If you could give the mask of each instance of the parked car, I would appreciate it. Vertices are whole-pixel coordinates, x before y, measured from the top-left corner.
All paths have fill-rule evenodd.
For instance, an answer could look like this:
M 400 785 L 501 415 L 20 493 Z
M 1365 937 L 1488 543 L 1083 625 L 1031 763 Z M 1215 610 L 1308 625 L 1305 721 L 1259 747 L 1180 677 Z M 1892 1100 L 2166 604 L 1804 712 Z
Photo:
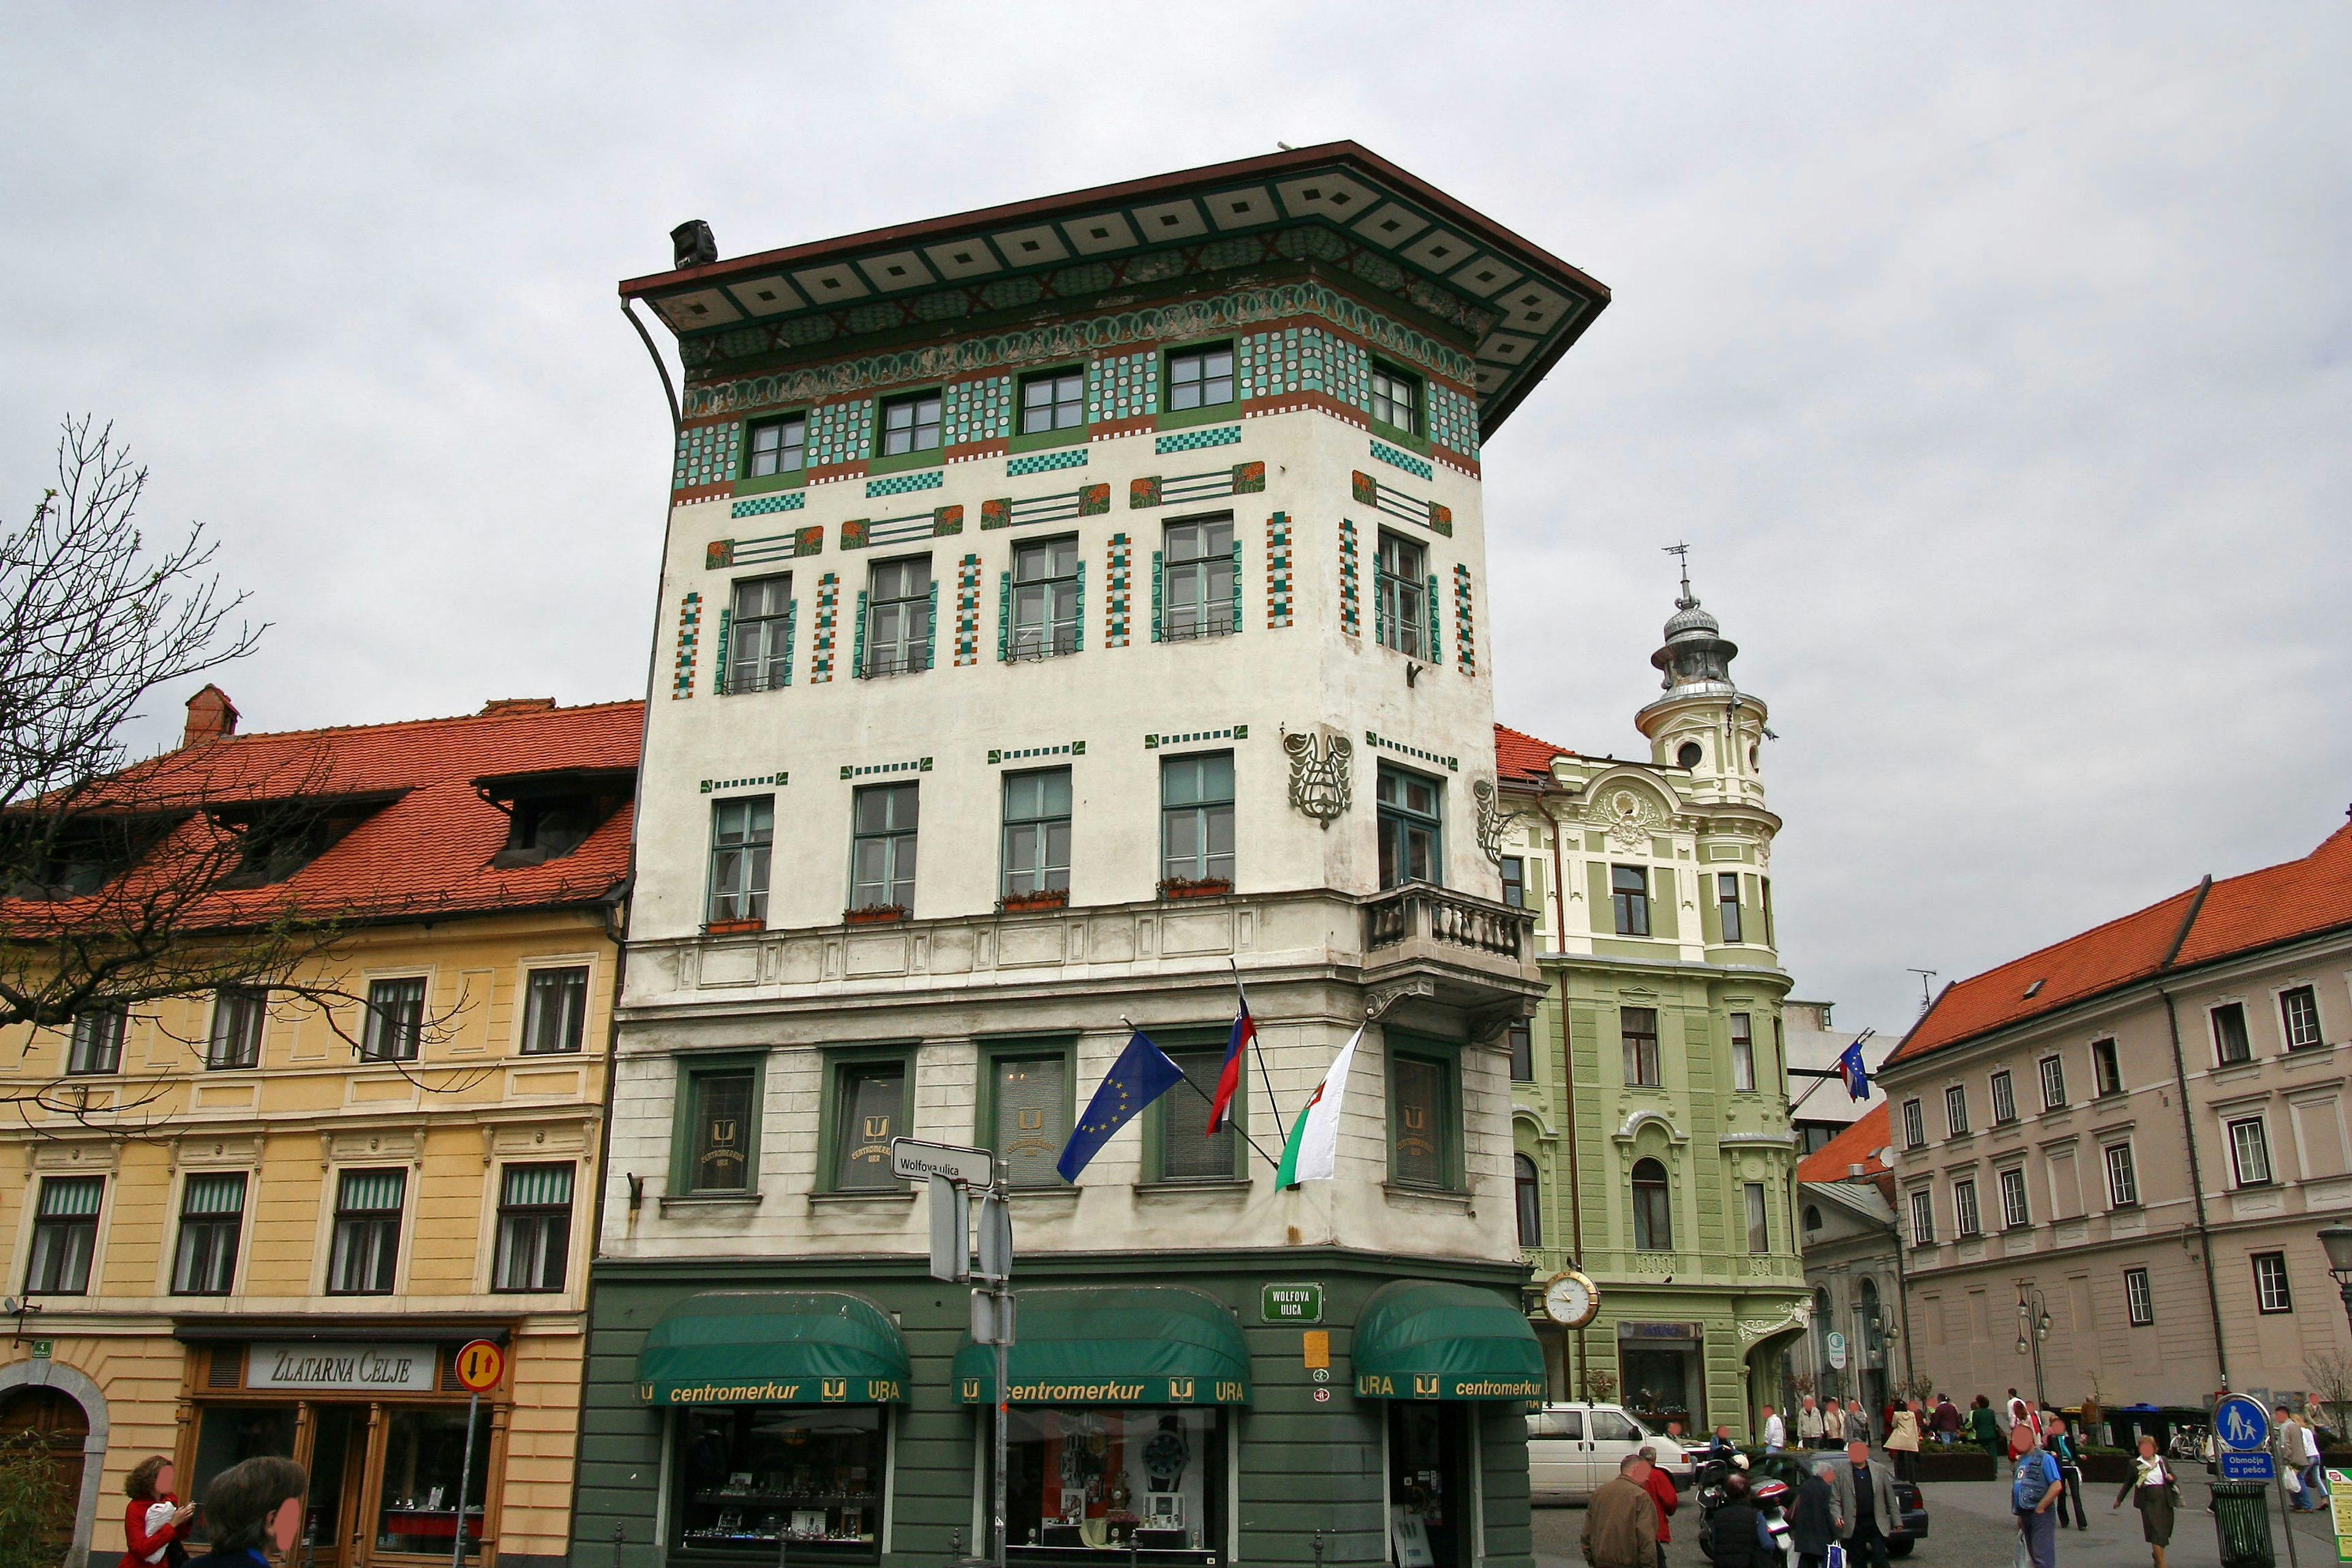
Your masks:
M 1528 1415 L 1528 1458 L 1532 1500 L 1539 1504 L 1585 1501 L 1600 1484 L 1617 1473 L 1623 1458 L 1646 1445 L 1656 1448 L 1659 1466 L 1683 1488 L 1692 1479 L 1695 1450 L 1650 1430 L 1620 1405 L 1582 1403 L 1546 1404 Z
M 1851 1479 L 1851 1462 L 1843 1451 L 1787 1450 L 1772 1453 L 1750 1452 L 1747 1470 L 1751 1486 L 1770 1479 L 1787 1484 L 1792 1497 L 1819 1461 L 1832 1463 Z M 1920 1489 L 1914 1483 L 1897 1479 L 1893 1483 L 1897 1507 L 1902 1515 L 1903 1535 L 1887 1534 L 1889 1556 L 1906 1557 L 1928 1531 L 1928 1517 Z M 1712 1562 L 1712 1514 L 1720 1504 L 1719 1467 L 1710 1466 L 1708 1482 L 1700 1488 L 1701 1525 L 1697 1535 L 1701 1553 Z M 1890 1463 L 1882 1453 L 1873 1463 Z

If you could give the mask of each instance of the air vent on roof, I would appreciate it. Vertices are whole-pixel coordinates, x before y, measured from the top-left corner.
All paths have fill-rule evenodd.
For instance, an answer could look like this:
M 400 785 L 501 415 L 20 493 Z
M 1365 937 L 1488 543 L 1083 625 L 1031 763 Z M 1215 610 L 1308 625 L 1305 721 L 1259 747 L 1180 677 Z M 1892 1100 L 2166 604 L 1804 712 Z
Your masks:
M 2024 999 L 2031 999 L 2036 996 L 2042 988 L 2046 983 L 2046 979 L 2037 979 L 2028 986 L 2023 994 Z

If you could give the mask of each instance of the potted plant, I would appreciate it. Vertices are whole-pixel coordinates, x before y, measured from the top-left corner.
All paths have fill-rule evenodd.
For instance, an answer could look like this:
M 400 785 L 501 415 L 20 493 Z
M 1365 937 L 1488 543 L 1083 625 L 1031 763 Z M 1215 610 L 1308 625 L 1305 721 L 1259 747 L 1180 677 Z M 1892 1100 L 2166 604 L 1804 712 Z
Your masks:
M 763 930 L 765 925 L 764 920 L 760 918 L 748 918 L 709 921 L 704 927 L 705 933 L 714 935 L 734 933 Z
M 1231 879 L 1213 878 L 1192 879 L 1181 878 L 1167 878 L 1157 884 L 1159 893 L 1165 900 L 1219 897 L 1228 895 L 1232 890 Z
M 907 921 L 911 913 L 907 906 L 897 904 L 882 904 L 845 910 L 844 923 L 854 925 L 893 923 Z
M 1000 912 L 1022 912 L 1066 908 L 1069 900 L 1067 889 L 1037 889 L 1003 896 L 996 901 Z

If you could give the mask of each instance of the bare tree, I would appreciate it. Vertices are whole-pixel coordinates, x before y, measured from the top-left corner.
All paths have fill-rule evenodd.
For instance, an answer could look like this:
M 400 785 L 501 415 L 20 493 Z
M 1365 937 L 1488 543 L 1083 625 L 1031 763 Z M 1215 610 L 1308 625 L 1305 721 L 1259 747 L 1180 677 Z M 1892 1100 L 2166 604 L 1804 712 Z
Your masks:
M 2339 1434 L 2352 1428 L 2352 1357 L 2337 1352 L 2315 1352 L 2306 1355 L 2304 1365 L 2312 1394 L 2326 1410 L 2332 1428 Z

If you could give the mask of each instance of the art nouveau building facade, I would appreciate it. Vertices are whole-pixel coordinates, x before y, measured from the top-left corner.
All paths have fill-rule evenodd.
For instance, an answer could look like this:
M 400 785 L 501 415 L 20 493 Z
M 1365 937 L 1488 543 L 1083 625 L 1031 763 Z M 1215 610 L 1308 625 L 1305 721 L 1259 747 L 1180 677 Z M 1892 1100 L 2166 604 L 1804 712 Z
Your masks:
M 688 227 L 680 269 L 624 286 L 678 333 L 687 388 L 664 563 L 665 653 L 646 759 L 577 1552 L 620 1550 L 628 1566 L 805 1556 L 932 1563 L 984 1541 L 991 1363 L 965 1344 L 965 1293 L 927 1277 L 927 1201 L 887 1171 L 893 1134 L 988 1148 L 1010 1178 L 1023 1300 L 1006 1480 L 1016 1558 L 1131 1547 L 1150 1562 L 1383 1560 L 1396 1521 L 1443 1563 L 1528 1561 L 1522 1404 L 1541 1380 L 1518 1306 L 1506 1029 L 1540 990 L 1523 910 L 1506 902 L 1489 815 L 1494 751 L 1479 445 L 1606 302 L 1600 285 L 1399 170 L 1344 142 L 723 262 Z M 1053 1168 L 1076 1116 L 1136 1026 L 1213 1083 L 1240 977 L 1265 1047 L 1242 1091 L 1239 1132 L 1205 1136 L 1203 1095 L 1180 1086 L 1066 1184 Z M 1345 1103 L 1339 1179 L 1277 1190 L 1271 1159 L 1313 1085 L 1370 1014 Z M 1439 1378 L 1432 1347 L 1485 1335 L 1475 1376 Z

